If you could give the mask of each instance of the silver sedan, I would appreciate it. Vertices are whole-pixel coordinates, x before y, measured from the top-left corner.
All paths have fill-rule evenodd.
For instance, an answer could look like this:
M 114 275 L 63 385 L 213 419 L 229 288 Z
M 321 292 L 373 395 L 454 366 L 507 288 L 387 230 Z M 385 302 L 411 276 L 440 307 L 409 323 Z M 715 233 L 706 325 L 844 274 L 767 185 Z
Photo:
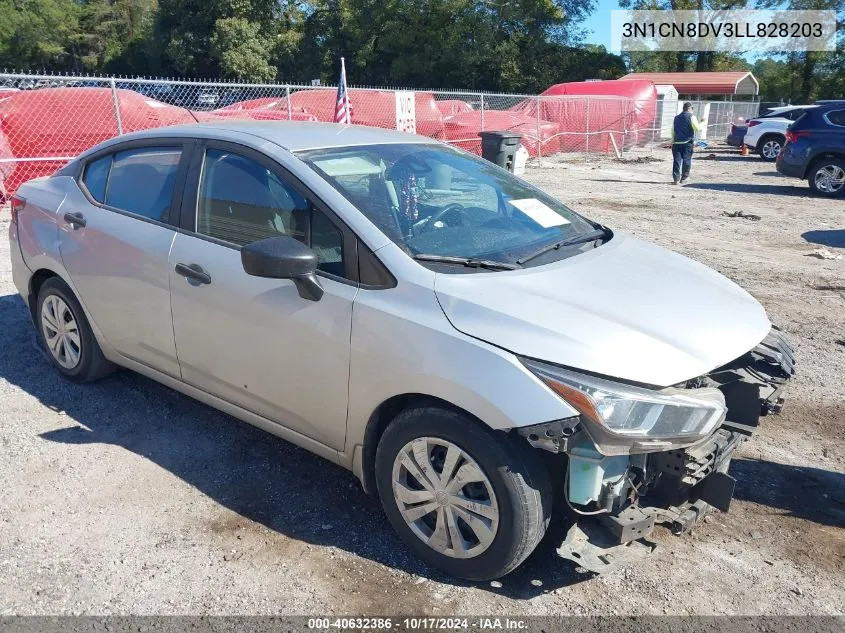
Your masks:
M 57 370 L 73 382 L 96 381 L 119 367 L 131 369 L 353 470 L 367 491 L 379 494 L 387 516 L 405 542 L 427 562 L 457 577 L 488 580 L 512 571 L 535 549 L 556 509 L 575 523 L 557 553 L 593 571 L 604 571 L 659 521 L 687 529 L 711 507 L 727 509 L 734 486 L 727 469 L 733 449 L 757 426 L 759 414 L 779 410 L 783 385 L 793 372 L 791 350 L 752 297 L 724 277 L 688 259 L 601 226 L 496 165 L 427 138 L 356 126 L 266 122 L 229 122 L 157 129 L 112 139 L 91 149 L 52 176 L 24 184 L 12 201 L 12 275 Z M 598 516 L 610 539 L 600 549 L 581 515 Z

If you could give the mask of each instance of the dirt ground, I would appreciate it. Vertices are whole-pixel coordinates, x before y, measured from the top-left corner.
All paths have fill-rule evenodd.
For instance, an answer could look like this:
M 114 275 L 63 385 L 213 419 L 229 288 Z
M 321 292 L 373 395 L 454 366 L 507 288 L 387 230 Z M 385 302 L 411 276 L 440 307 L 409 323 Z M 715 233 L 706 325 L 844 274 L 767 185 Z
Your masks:
M 729 514 L 715 514 L 683 538 L 658 529 L 656 551 L 640 565 L 600 577 L 580 574 L 553 554 L 557 528 L 524 565 L 497 585 L 454 583 L 418 563 L 393 534 L 376 500 L 365 495 L 351 473 L 128 371 L 91 386 L 66 384 L 44 359 L 27 314 L 12 285 L 7 241 L 8 209 L 0 211 L 0 464 L 0 614 L 545 614 L 845 614 L 845 262 L 845 202 L 811 197 L 806 183 L 780 177 L 772 165 L 721 146 L 695 158 L 690 185 L 671 187 L 669 153 L 657 149 L 654 162 L 547 159 L 528 169 L 527 177 L 593 219 L 701 260 L 741 284 L 759 299 L 796 348 L 800 371 L 790 385 L 785 413 L 765 419 L 761 432 L 743 446 L 731 469 L 738 480 L 737 495 Z M 812 255 L 821 246 L 843 259 L 822 259 Z M 738 211 L 759 216 L 759 220 L 726 216 Z

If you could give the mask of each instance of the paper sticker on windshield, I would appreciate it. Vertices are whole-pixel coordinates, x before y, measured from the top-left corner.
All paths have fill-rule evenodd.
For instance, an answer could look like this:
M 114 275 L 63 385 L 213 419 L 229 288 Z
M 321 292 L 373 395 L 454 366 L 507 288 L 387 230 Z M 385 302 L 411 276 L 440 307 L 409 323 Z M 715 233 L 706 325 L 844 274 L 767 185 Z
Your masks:
M 510 200 L 509 203 L 524 213 L 544 228 L 548 228 L 570 224 L 569 220 L 563 217 L 539 200 L 533 199 L 528 199 Z

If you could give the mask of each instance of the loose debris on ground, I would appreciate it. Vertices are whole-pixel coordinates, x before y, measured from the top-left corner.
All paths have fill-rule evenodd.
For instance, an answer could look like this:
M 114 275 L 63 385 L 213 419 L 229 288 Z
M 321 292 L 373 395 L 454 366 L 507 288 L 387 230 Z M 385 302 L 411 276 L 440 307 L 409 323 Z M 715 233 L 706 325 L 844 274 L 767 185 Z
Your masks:
M 822 247 L 816 249 L 810 253 L 806 254 L 809 256 L 827 260 L 838 260 L 843 258 L 842 253 L 834 253 L 826 248 Z
M 723 213 L 726 217 L 737 218 L 742 218 L 747 219 L 753 221 L 759 221 L 761 218 L 761 216 L 743 211 L 744 210 L 738 210 L 736 211 L 724 211 Z

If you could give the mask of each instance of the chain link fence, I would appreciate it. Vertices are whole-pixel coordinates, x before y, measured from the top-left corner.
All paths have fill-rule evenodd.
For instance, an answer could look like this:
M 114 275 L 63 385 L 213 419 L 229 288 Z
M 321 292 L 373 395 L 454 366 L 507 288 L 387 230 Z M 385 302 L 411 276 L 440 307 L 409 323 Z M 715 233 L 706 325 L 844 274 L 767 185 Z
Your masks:
M 0 196 L 10 196 L 24 181 L 51 173 L 93 145 L 118 135 L 155 127 L 229 119 L 333 122 L 336 87 L 111 77 L 43 75 L 0 72 Z M 591 155 L 605 154 L 618 157 L 635 148 L 653 149 L 671 136 L 671 120 L 678 111 L 678 101 L 637 101 L 623 97 L 593 96 L 546 96 L 453 91 L 411 91 L 398 88 L 358 88 L 349 88 L 353 123 L 417 133 L 481 154 L 480 131 L 509 131 L 519 134 L 530 158 L 540 161 L 553 155 L 587 160 Z M 698 117 L 708 119 L 706 139 L 724 139 L 732 124 L 757 115 L 757 102 L 697 102 Z

